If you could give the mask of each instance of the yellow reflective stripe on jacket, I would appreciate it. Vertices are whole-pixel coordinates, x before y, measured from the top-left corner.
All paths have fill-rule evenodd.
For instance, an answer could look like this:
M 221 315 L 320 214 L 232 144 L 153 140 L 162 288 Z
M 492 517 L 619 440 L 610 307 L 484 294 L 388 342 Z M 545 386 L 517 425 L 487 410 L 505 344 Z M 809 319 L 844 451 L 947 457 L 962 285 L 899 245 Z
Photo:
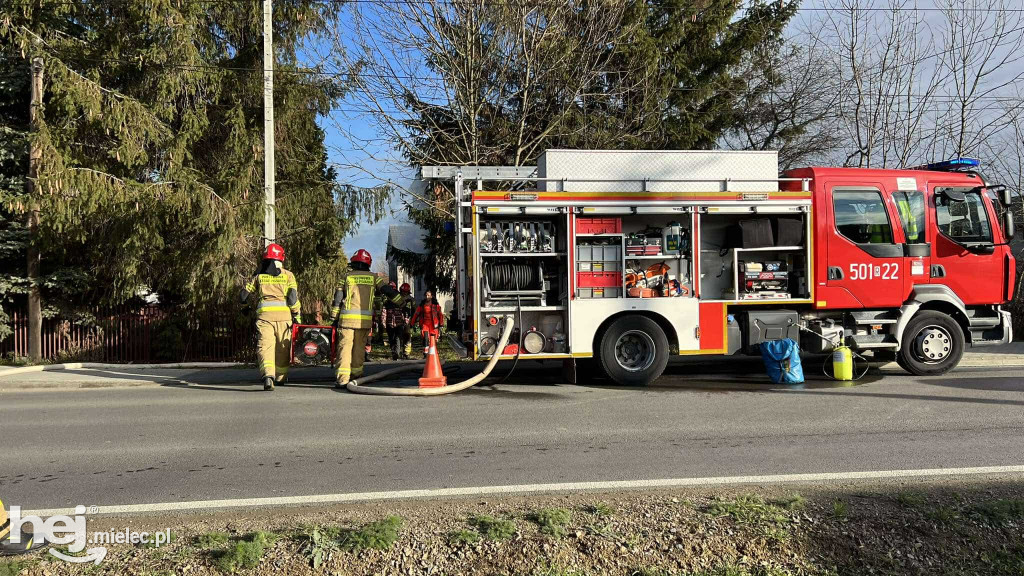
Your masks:
M 280 273 L 276 275 L 261 273 L 256 276 L 252 284 L 259 299 L 256 304 L 257 310 L 260 318 L 272 321 L 286 321 L 301 311 L 300 305 L 297 301 L 297 289 L 295 297 L 296 302 L 293 306 L 288 304 L 289 292 L 296 284 L 294 276 L 290 271 L 282 269 Z

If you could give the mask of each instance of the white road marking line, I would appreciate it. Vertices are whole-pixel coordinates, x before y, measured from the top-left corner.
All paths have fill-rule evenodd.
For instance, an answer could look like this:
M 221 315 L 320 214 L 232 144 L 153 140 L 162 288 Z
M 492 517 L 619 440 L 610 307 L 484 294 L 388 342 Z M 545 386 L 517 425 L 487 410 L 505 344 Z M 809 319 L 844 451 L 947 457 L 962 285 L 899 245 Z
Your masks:
M 295 506 L 390 500 L 444 498 L 444 497 L 611 490 L 618 489 L 661 488 L 695 486 L 715 486 L 745 484 L 765 484 L 872 479 L 892 479 L 993 474 L 1024 473 L 1024 465 L 875 471 L 713 477 L 536 484 L 408 490 L 298 496 L 231 499 L 106 506 L 98 506 L 95 514 L 123 514 L 188 511 L 277 506 Z M 34 515 L 43 517 L 74 513 L 72 508 L 59 508 L 22 511 L 23 515 Z

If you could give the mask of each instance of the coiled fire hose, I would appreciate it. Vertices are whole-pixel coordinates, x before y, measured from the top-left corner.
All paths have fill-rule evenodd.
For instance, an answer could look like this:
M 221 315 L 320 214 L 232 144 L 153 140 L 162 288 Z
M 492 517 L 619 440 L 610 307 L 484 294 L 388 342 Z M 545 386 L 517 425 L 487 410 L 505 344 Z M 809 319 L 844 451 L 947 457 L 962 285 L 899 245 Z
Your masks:
M 490 373 L 498 362 L 501 350 L 505 348 L 511 336 L 515 322 L 512 315 L 506 315 L 503 320 L 504 324 L 498 344 L 488 363 L 480 373 L 462 382 L 435 388 L 394 388 L 368 387 L 363 385 L 394 375 L 422 367 L 422 363 L 398 367 L 347 382 L 347 389 L 354 393 L 377 395 L 406 396 L 435 396 L 448 394 L 464 390 L 484 380 Z

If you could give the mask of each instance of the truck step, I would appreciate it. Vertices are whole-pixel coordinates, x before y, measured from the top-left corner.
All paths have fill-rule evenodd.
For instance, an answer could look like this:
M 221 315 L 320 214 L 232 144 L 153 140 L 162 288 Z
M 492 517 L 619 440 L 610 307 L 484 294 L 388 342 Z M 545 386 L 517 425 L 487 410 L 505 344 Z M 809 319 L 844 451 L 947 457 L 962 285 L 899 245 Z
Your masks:
M 899 345 L 893 336 L 889 335 L 855 335 L 847 337 L 847 342 L 849 346 L 855 349 L 896 349 Z
M 997 315 L 993 317 L 973 317 L 969 318 L 969 324 L 972 329 L 979 328 L 990 328 L 998 326 L 1000 323 L 1000 319 Z
M 898 320 L 891 311 L 855 311 L 850 314 L 854 321 L 858 325 L 883 324 L 895 324 Z

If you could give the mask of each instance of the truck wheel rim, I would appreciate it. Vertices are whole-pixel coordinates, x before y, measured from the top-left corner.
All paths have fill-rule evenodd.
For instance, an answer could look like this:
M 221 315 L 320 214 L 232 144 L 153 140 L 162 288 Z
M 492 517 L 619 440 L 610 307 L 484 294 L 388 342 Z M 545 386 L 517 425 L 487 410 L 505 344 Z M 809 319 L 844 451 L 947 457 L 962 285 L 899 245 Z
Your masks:
M 634 372 L 646 370 L 654 363 L 655 355 L 655 347 L 653 339 L 645 332 L 637 330 L 633 330 L 623 333 L 617 340 L 615 346 L 615 355 L 617 363 L 627 371 Z
M 941 362 L 949 356 L 952 350 L 952 339 L 949 333 L 943 328 L 939 326 L 927 326 L 920 331 L 915 341 L 915 351 L 919 359 L 926 363 L 936 363 Z

